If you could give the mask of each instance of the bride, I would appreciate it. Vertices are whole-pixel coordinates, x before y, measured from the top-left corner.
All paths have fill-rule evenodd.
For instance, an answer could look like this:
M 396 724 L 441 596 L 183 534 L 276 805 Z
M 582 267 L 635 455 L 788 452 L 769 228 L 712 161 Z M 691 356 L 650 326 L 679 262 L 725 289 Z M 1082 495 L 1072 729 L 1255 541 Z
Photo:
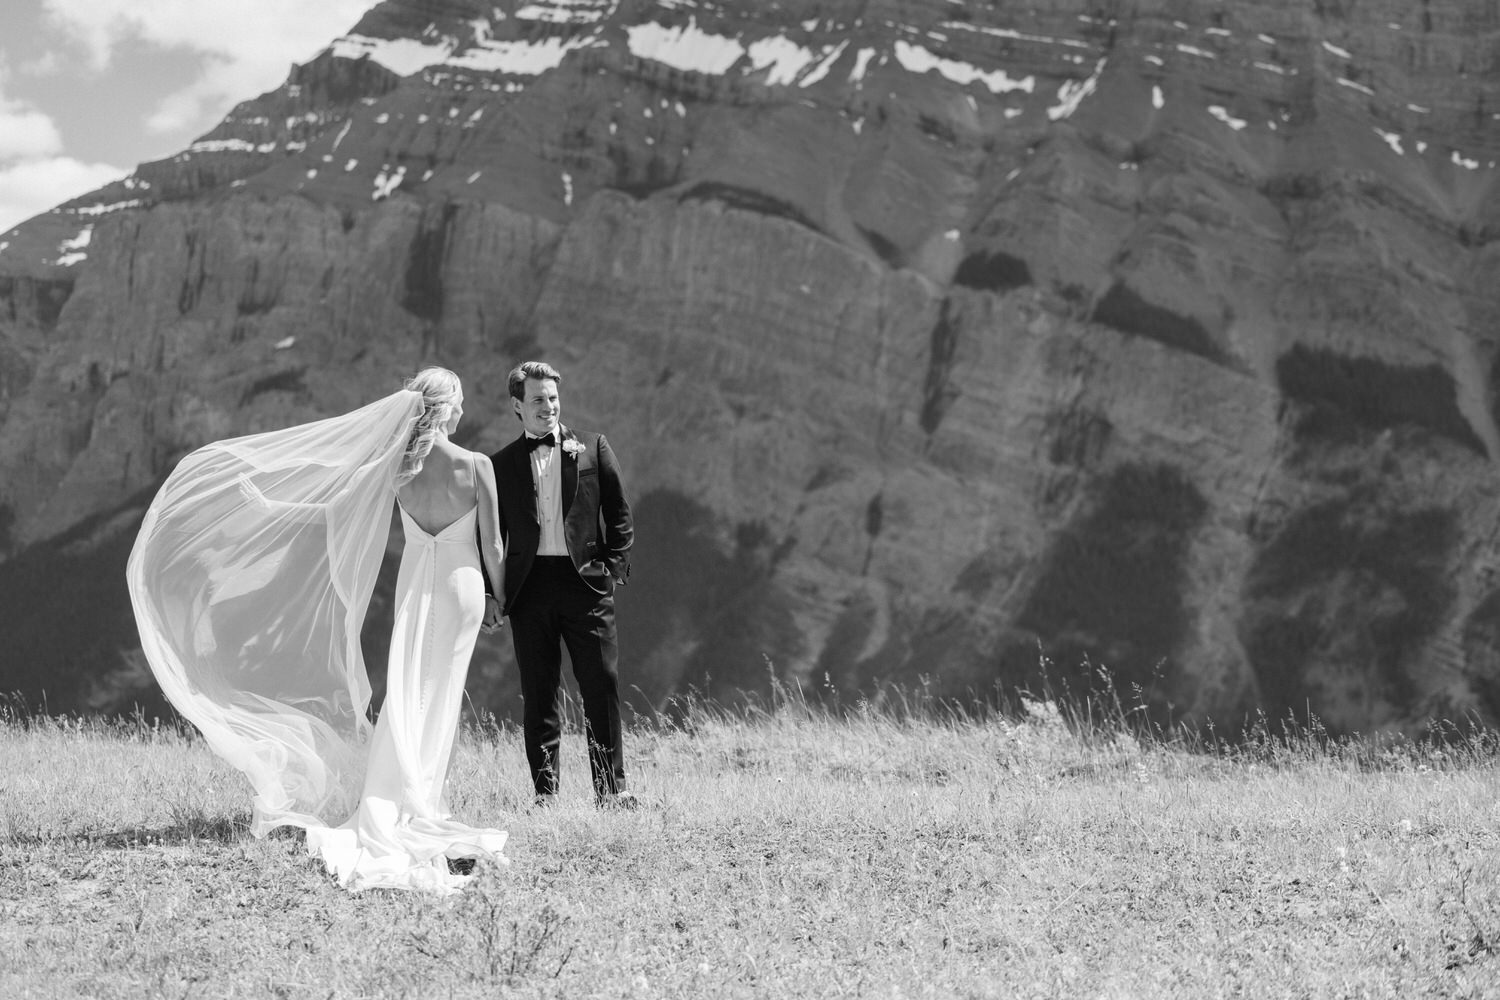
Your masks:
M 489 462 L 450 441 L 464 410 L 460 379 L 447 369 L 424 368 L 405 389 L 348 414 L 281 430 L 213 443 L 183 458 L 149 508 L 128 563 L 127 576 L 144 652 L 165 694 L 218 754 L 247 775 L 255 791 L 252 833 L 259 838 L 280 825 L 305 828 L 307 848 L 351 891 L 375 887 L 453 892 L 468 879 L 451 871 L 447 859 L 504 858 L 505 831 L 467 826 L 450 818 L 442 791 L 456 737 L 465 677 L 485 609 L 481 565 L 498 582 L 503 567 L 493 470 Z M 406 538 L 397 580 L 386 697 L 372 735 L 366 712 L 371 693 L 358 639 L 384 549 L 394 496 Z

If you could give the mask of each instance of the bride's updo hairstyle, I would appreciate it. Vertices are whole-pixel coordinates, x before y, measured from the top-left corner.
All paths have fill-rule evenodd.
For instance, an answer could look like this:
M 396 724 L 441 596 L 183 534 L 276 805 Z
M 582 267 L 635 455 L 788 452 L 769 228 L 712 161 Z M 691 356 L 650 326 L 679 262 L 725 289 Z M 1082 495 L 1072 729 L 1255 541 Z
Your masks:
M 406 381 L 404 388 L 422 393 L 423 411 L 413 428 L 404 453 L 396 482 L 398 487 L 410 481 L 419 473 L 437 437 L 449 420 L 461 390 L 460 380 L 454 372 L 440 367 L 431 367 L 423 369 Z

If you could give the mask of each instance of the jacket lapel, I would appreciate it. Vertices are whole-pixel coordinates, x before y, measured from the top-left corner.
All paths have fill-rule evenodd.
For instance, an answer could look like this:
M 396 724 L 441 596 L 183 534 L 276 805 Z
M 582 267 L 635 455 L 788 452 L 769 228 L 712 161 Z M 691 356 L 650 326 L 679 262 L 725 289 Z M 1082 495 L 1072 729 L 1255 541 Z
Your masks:
M 525 506 L 535 523 L 540 523 L 537 501 L 537 493 L 531 467 L 530 452 L 523 433 L 515 448 L 512 460 L 513 473 L 525 499 Z
M 557 459 L 562 462 L 562 508 L 565 519 L 571 508 L 577 486 L 578 470 L 578 460 L 570 456 L 561 447 L 562 442 L 575 439 L 573 433 L 559 424 L 559 443 Z

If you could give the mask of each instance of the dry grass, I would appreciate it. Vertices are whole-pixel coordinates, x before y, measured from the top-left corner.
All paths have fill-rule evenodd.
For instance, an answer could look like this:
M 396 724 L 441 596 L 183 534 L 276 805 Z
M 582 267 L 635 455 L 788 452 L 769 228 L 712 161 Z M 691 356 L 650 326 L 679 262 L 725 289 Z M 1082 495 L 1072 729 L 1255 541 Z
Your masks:
M 198 741 L 175 730 L 32 719 L 0 726 L 0 994 L 7 997 L 823 997 L 1479 997 L 1500 995 L 1500 793 L 1493 736 L 1475 735 L 1444 748 L 1326 741 L 1314 734 L 1208 749 L 1064 719 L 1044 705 L 1025 723 L 869 712 L 841 719 L 785 704 L 772 713 L 731 714 L 696 708 L 682 725 L 632 732 L 628 745 L 635 786 L 649 805 L 637 813 L 597 812 L 586 798 L 582 748 L 566 746 L 563 804 L 549 811 L 530 810 L 520 738 L 513 731 L 470 731 L 455 762 L 451 798 L 459 816 L 511 830 L 510 867 L 486 867 L 463 895 L 440 900 L 379 891 L 353 897 L 335 886 L 292 837 L 255 841 L 246 835 L 248 789 Z

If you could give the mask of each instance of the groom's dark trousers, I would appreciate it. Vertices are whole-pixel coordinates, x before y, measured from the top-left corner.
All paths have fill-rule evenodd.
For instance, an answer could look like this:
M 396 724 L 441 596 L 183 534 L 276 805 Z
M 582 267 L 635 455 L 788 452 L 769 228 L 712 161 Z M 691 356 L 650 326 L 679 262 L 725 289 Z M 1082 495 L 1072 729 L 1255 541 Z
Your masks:
M 618 689 L 618 654 L 613 589 L 629 577 L 627 557 L 633 535 L 630 509 L 624 494 L 618 463 L 604 436 L 563 429 L 562 439 L 577 441 L 580 448 L 564 453 L 559 447 L 566 556 L 537 556 L 540 534 L 532 469 L 524 436 L 491 456 L 498 486 L 501 534 L 505 544 L 505 574 L 501 612 L 508 616 L 524 701 L 523 736 L 536 793 L 557 793 L 562 722 L 561 650 L 566 647 L 583 702 L 593 786 L 597 796 L 608 796 L 626 788 Z

